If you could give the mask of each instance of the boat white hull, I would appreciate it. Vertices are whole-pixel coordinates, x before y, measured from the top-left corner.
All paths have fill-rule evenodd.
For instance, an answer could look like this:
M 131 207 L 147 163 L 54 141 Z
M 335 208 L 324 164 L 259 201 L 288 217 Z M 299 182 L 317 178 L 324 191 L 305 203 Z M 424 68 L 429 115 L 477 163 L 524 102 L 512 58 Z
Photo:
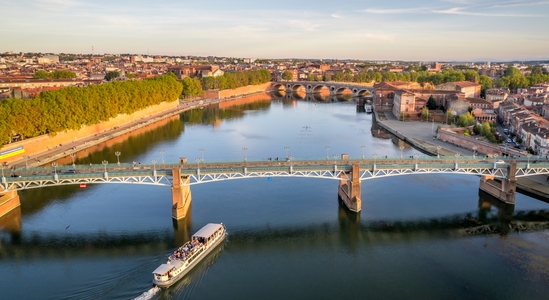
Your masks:
M 201 253 L 199 254 L 197 258 L 193 260 L 193 262 L 186 267 L 182 272 L 166 281 L 160 281 L 153 278 L 153 284 L 157 286 L 162 288 L 166 288 L 174 284 L 185 276 L 189 272 L 198 264 L 213 250 L 218 246 L 224 241 L 226 236 L 226 232 L 224 231 L 222 236 L 220 236 L 217 240 Z

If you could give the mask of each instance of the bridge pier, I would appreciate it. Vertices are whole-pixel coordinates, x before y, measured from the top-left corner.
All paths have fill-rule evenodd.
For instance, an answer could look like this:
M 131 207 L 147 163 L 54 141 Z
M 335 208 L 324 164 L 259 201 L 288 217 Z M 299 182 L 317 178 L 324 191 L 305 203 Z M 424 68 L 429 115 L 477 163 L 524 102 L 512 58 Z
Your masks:
M 491 195 L 497 199 L 505 203 L 510 204 L 515 204 L 516 198 L 516 162 L 510 162 L 507 171 L 506 177 L 499 182 L 495 181 L 493 176 L 481 176 L 479 187 L 479 189 Z
M 1 217 L 7 214 L 11 211 L 19 207 L 20 205 L 20 199 L 18 194 L 17 191 L 8 191 L 0 195 L 0 217 Z
M 361 212 L 361 198 L 360 200 L 361 193 L 360 170 L 359 164 L 353 164 L 352 172 L 348 173 L 342 173 L 340 183 L 338 187 L 338 195 L 339 199 L 343 202 L 350 211 L 357 212 Z
M 187 214 L 189 210 L 192 198 L 189 182 L 190 184 L 190 177 L 181 177 L 181 170 L 178 168 L 172 170 L 173 183 L 172 188 L 172 218 L 176 220 L 183 219 Z

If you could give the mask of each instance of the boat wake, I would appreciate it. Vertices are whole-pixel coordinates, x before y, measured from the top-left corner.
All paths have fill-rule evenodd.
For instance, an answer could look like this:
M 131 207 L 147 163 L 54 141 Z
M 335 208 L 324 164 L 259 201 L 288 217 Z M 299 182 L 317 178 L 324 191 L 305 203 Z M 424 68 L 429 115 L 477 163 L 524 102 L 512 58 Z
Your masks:
M 150 299 L 157 293 L 162 289 L 156 286 L 145 292 L 141 295 L 133 299 L 136 300 L 146 300 Z

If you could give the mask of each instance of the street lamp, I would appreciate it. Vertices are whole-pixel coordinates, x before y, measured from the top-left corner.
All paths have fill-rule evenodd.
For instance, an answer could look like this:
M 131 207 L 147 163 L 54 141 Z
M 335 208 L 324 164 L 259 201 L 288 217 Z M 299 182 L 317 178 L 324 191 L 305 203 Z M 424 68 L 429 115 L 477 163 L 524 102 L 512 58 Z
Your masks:
M 334 158 L 334 162 L 336 162 L 338 157 L 340 156 L 338 154 L 334 154 L 333 156 Z
M 51 166 L 52 165 L 53 168 L 54 166 L 54 174 L 56 174 L 56 167 L 59 165 L 55 162 L 52 162 Z
M 473 153 L 473 157 L 475 160 L 476 156 L 476 151 L 477 147 L 475 146 L 472 147 Z
M 373 159 L 374 157 L 374 168 L 376 164 L 376 159 L 378 155 L 379 154 L 373 153 L 375 154 L 372 154 Z
M 201 152 L 201 159 L 203 163 L 204 161 L 204 153 L 205 149 L 202 148 L 198 150 Z
M 163 166 L 164 164 L 164 156 L 165 150 L 161 150 L 159 151 L 161 155 L 161 160 Z
M 244 162 L 248 161 L 247 160 L 246 157 L 246 153 L 248 149 L 249 148 L 244 147 L 243 149 L 242 147 L 242 150 L 244 154 Z
M 2 181 L 5 181 L 4 170 L 5 164 L 2 164 Z
M 328 152 L 330 148 L 330 146 L 327 146 L 325 147 L 326 151 L 326 160 L 330 159 L 329 158 L 329 156 Z
M 108 164 L 108 161 L 107 160 L 103 160 L 102 163 L 104 166 L 104 172 L 107 173 L 107 169 L 106 168 Z
M 201 158 L 196 158 L 195 160 L 197 163 L 197 169 L 199 169 L 200 168 L 199 163 L 200 165 Z
M 403 152 L 404 146 L 400 145 L 402 146 L 399 146 L 400 152 L 400 159 L 404 158 L 403 157 L 402 150 Z
M 290 148 L 288 147 L 284 147 L 284 149 L 286 152 L 286 158 L 288 158 L 288 152 Z
M 153 164 L 153 171 L 156 172 L 155 165 L 157 161 L 156 159 L 152 159 L 151 161 Z
M 437 148 L 437 158 L 440 158 L 440 156 L 439 152 L 441 148 L 441 146 L 437 146 L 436 150 Z
M 455 155 L 456 159 L 455 163 L 457 164 L 458 158 L 460 155 L 461 154 L 457 153 Z
M 120 166 L 119 156 L 121 155 L 121 152 L 117 151 L 116 150 L 115 154 L 117 157 L 117 165 Z
M 364 161 L 364 153 L 366 146 L 361 146 L 362 152 L 362 158 Z
M 528 167 L 529 165 L 529 160 L 532 155 L 533 154 L 528 153 L 527 155 L 528 163 Z
M 415 160 L 415 164 L 417 164 L 418 156 L 419 158 L 419 153 L 415 153 L 414 156 Z
M 72 159 L 72 166 L 74 170 L 75 167 L 75 155 L 76 155 L 74 152 L 70 154 L 70 155 Z

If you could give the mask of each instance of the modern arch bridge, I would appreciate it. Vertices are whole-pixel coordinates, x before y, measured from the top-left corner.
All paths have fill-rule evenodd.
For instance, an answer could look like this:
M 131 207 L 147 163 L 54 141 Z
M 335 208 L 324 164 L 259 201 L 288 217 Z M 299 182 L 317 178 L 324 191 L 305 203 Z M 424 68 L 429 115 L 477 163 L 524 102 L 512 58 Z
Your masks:
M 350 91 L 353 96 L 368 96 L 375 97 L 375 90 L 373 86 L 368 86 L 350 83 L 329 82 L 315 81 L 287 81 L 283 82 L 277 82 L 273 83 L 272 88 L 276 90 L 284 89 L 285 91 L 294 92 L 304 91 L 309 94 L 319 93 L 323 90 L 328 90 L 331 95 L 343 94 L 346 91 Z
M 527 160 L 490 161 L 473 157 L 437 158 L 376 158 L 369 159 L 313 160 L 258 161 L 197 163 L 193 164 L 153 164 L 149 165 L 109 164 L 105 161 L 103 165 L 69 165 L 57 167 L 21 168 L 13 170 L 2 169 L 2 176 L 0 182 L 0 216 L 20 205 L 17 191 L 28 189 L 63 185 L 111 183 L 168 186 L 172 188 L 172 216 L 176 219 L 184 218 L 191 201 L 191 185 L 230 180 L 267 177 L 297 177 L 339 180 L 338 195 L 349 210 L 356 212 L 361 211 L 361 181 L 396 176 L 423 174 L 455 174 L 481 176 L 480 189 L 506 203 L 515 204 L 516 178 L 549 173 L 549 162 L 531 162 Z

